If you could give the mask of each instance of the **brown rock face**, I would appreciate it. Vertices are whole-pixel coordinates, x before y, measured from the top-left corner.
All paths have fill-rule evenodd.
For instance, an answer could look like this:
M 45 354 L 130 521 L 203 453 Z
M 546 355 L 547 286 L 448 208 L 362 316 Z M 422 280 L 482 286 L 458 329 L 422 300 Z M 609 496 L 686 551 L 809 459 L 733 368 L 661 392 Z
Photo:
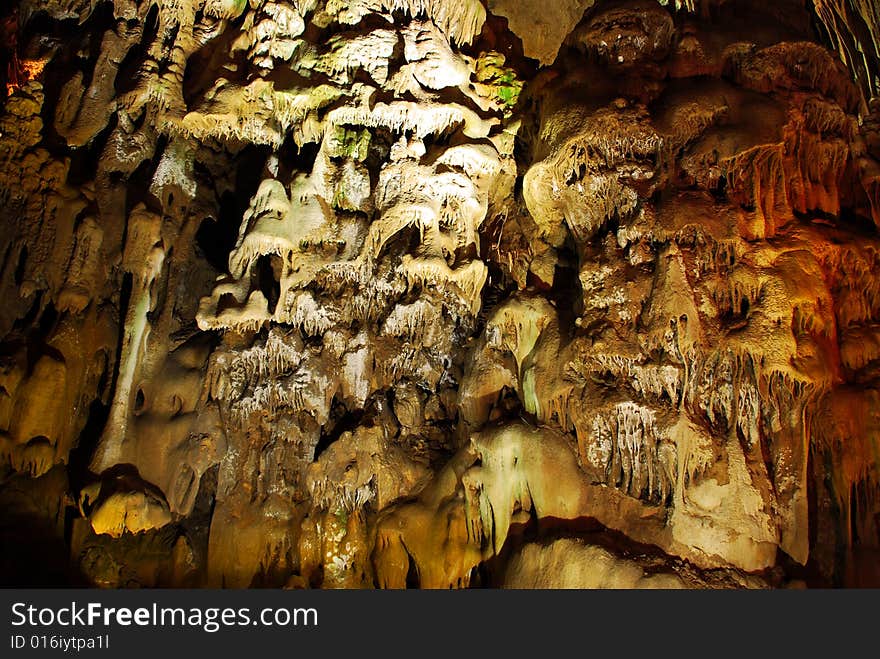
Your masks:
M 5 96 L 0 111 L 0 525 L 3 584 L 370 588 L 514 587 L 667 588 L 879 585 L 872 565 L 880 554 L 880 112 L 878 89 L 880 19 L 872 2 L 692 2 L 549 0 L 538 15 L 529 3 L 471 0 L 196 0 L 180 3 L 23 1 L 0 16 Z

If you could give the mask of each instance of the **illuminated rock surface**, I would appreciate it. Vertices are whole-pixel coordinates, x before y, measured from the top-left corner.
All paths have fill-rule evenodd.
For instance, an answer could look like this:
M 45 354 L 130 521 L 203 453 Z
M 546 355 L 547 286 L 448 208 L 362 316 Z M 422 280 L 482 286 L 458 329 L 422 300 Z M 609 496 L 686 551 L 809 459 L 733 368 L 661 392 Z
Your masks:
M 0 292 L 0 525 L 3 583 L 154 586 L 686 588 L 879 585 L 873 566 L 880 556 L 880 221 L 880 18 L 873 3 L 855 0 L 801 2 L 551 0 L 533 5 L 507 0 L 194 0 L 190 2 L 22 2 L 1 12 L 6 97 L 0 108 Z

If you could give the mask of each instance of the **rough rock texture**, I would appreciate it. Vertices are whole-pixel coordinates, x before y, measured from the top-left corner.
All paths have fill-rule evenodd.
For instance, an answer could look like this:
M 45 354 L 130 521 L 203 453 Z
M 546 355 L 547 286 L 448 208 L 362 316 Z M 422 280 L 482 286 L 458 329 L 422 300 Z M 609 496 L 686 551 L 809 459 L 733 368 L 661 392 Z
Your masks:
M 0 12 L 5 97 L 0 112 L 0 492 L 3 583 L 250 587 L 747 587 L 876 585 L 880 543 L 880 118 L 877 9 L 872 2 L 626 1 L 393 0 L 24 1 Z

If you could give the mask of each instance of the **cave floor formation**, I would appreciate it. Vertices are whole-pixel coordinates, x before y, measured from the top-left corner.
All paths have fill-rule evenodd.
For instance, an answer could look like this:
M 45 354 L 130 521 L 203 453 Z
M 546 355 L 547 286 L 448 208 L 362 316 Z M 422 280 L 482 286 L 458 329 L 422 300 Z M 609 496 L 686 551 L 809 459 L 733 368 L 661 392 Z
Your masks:
M 788 588 L 880 586 L 880 7 L 867 0 L 145 0 L 15 0 L 0 12 L 0 586 L 380 588 Z

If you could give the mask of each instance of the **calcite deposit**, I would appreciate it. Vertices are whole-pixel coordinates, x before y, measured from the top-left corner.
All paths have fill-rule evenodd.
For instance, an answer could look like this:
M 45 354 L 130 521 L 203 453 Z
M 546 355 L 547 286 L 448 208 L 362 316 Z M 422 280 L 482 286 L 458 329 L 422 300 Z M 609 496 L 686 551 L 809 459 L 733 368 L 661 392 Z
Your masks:
M 870 0 L 546 0 L 541 3 L 487 0 L 19 0 L 0 10 L 0 294 L 0 569 L 3 585 L 349 588 L 743 588 L 880 585 L 880 16 Z

